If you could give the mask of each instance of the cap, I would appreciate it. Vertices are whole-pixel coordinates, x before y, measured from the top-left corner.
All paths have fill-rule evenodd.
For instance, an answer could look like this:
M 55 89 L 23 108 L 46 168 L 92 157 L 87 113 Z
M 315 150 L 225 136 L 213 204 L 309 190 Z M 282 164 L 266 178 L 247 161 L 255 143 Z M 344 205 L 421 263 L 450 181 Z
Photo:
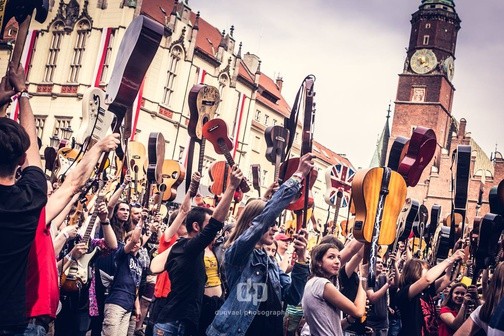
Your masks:
M 276 240 L 280 240 L 285 241 L 292 240 L 292 238 L 287 235 L 283 233 L 277 233 L 279 234 L 275 235 L 274 239 Z

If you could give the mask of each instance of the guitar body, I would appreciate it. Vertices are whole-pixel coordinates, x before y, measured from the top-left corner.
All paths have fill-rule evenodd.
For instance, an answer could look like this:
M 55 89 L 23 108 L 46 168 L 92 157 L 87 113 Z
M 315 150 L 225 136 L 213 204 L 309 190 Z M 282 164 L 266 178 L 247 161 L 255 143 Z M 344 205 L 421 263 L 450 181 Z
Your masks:
M 212 183 L 209 187 L 209 191 L 215 196 L 219 196 L 223 194 L 229 182 L 229 177 L 230 167 L 226 161 L 216 161 L 211 164 L 208 170 L 209 177 Z
M 289 130 L 278 125 L 267 127 L 264 134 L 267 147 L 266 153 L 266 157 L 269 162 L 275 164 L 277 155 L 280 156 L 280 160 L 284 159 L 286 146 L 289 140 Z
M 502 216 L 496 214 L 488 213 L 483 218 L 480 227 L 476 251 L 475 253 L 476 269 L 486 268 L 491 266 L 495 266 L 496 262 L 496 257 L 499 251 L 500 246 L 498 243 L 504 228 L 504 220 Z
M 504 217 L 504 180 L 503 180 L 496 186 L 494 186 L 490 189 L 489 194 L 489 198 L 490 212 L 495 214 L 499 214 Z
M 391 147 L 390 153 L 389 155 L 387 167 L 391 168 L 392 170 L 397 171 L 400 163 L 405 156 L 408 150 L 409 144 L 410 139 L 400 136 L 398 136 L 394 141 Z
M 340 188 L 336 188 L 333 182 L 332 167 L 330 167 L 326 170 L 325 175 L 326 187 L 326 191 L 324 195 L 324 199 L 327 204 L 333 207 L 337 206 L 336 205 L 336 200 L 338 197 L 342 198 L 343 196 L 343 192 Z
M 414 222 L 413 225 L 412 231 L 413 231 L 415 237 L 419 237 L 419 238 L 424 236 L 425 229 L 428 216 L 428 210 L 424 204 L 420 205 L 417 217 Z
M 83 155 L 79 156 L 79 151 L 68 147 L 63 147 L 58 150 L 55 164 L 55 168 L 54 173 L 57 179 L 59 180 L 71 170 L 75 168 Z
M 147 155 L 145 146 L 141 143 L 137 141 L 129 141 L 127 147 L 128 169 L 131 177 L 134 184 L 135 193 L 142 193 L 143 189 L 143 185 L 142 183 L 145 179 L 146 175 L 146 171 Z
M 401 175 L 391 170 L 388 185 L 388 193 L 384 200 L 381 215 L 378 208 L 382 186 L 382 181 L 385 168 L 372 168 L 358 171 L 356 174 L 352 183 L 352 193 L 354 201 L 356 213 L 355 222 L 353 230 L 354 237 L 360 241 L 370 243 L 372 242 L 374 228 L 377 217 L 381 217 L 380 230 L 377 245 L 391 245 L 395 239 L 397 220 L 406 199 L 406 184 Z
M 231 166 L 235 165 L 233 158 L 229 152 L 233 149 L 233 145 L 227 134 L 227 126 L 224 120 L 217 118 L 210 120 L 203 125 L 202 130 L 203 137 L 207 140 L 212 143 L 215 151 L 218 154 L 224 155 L 228 164 Z M 240 183 L 239 188 L 243 193 L 250 191 L 250 187 L 244 178 Z
M 178 161 L 174 160 L 164 160 L 162 167 L 162 184 L 166 185 L 166 189 L 163 193 L 162 198 L 163 201 L 172 201 L 176 198 L 177 194 L 177 189 L 180 184 L 184 181 L 185 177 L 185 169 Z
M 261 195 L 261 166 L 258 164 L 252 164 L 251 167 L 252 182 L 254 189 L 258 191 L 258 196 L 260 199 Z
M 220 96 L 219 91 L 216 87 L 202 84 L 193 86 L 189 94 L 188 100 L 190 112 L 190 118 L 188 126 L 188 132 L 191 137 L 201 140 L 203 136 L 202 129 L 203 125 L 208 121 L 214 118 L 217 109 L 220 102 Z
M 151 132 L 149 136 L 148 145 L 148 159 L 147 178 L 151 183 L 155 183 L 162 184 L 162 169 L 164 161 L 165 149 L 165 140 L 163 135 L 159 132 Z
M 437 144 L 436 136 L 433 130 L 418 125 L 415 129 L 410 140 L 406 155 L 404 157 L 400 162 L 397 170 L 404 178 L 408 186 L 412 187 L 416 186 L 425 168 L 431 160 L 435 152 Z
M 89 277 L 89 265 L 99 248 L 95 247 L 92 251 L 83 255 L 76 261 L 72 261 L 69 267 L 65 271 L 62 278 L 61 290 L 68 292 L 74 292 L 79 290 L 83 288 L 83 286 L 87 284 Z
M 402 209 L 397 221 L 397 230 L 396 235 L 397 237 L 397 241 L 406 241 L 409 237 L 413 228 L 415 220 L 418 216 L 420 206 L 419 202 L 413 199 L 407 198 Z
M 468 189 L 470 173 L 471 151 L 472 153 L 471 146 L 463 145 L 457 145 L 457 160 L 456 158 L 457 165 L 456 171 L 455 190 L 455 196 L 454 203 L 456 209 L 466 209 L 468 193 Z
M 433 251 L 434 260 L 433 261 L 435 265 L 437 258 L 443 260 L 447 258 L 450 250 L 452 247 L 450 243 L 450 227 L 441 225 L 438 228 L 436 232 L 434 242 L 435 240 L 435 245 Z
M 441 220 L 441 216 L 442 208 L 439 204 L 434 204 L 431 208 L 431 212 L 430 223 L 427 225 L 425 233 L 428 245 L 430 241 L 434 235 L 439 224 Z
M 82 146 L 90 136 L 92 144 L 105 137 L 110 129 L 113 121 L 114 115 L 104 108 L 105 104 L 105 92 L 99 88 L 93 87 L 88 89 L 83 93 L 82 106 L 82 121 L 78 131 L 76 132 L 75 137 L 76 143 Z
M 319 172 L 315 169 L 310 170 L 309 187 L 310 191 L 309 195 L 304 195 L 306 179 L 302 180 L 302 185 L 300 191 L 299 197 L 294 199 L 286 208 L 287 209 L 295 211 L 296 210 L 300 210 L 304 208 L 304 198 L 308 196 L 308 207 L 312 207 L 314 203 L 313 194 L 312 196 L 311 189 L 316 181 Z M 300 158 L 292 158 L 282 163 L 279 168 L 280 176 L 280 181 L 286 181 L 296 172 L 300 162 Z

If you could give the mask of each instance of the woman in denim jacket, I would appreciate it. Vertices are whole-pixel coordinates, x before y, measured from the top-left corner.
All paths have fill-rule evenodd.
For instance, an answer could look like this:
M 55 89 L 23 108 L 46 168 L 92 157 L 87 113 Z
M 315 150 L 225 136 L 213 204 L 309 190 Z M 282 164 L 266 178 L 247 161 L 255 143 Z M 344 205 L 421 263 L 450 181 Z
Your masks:
M 229 287 L 229 294 L 224 304 L 216 314 L 215 318 L 207 330 L 207 335 L 211 336 L 224 335 L 282 335 L 283 301 L 294 306 L 300 303 L 309 272 L 309 268 L 305 261 L 306 239 L 303 234 L 297 235 L 294 243 L 298 258 L 290 277 L 280 270 L 277 264 L 271 260 L 263 249 L 264 246 L 273 244 L 273 236 L 278 230 L 274 223 L 284 209 L 298 193 L 301 187 L 301 182 L 313 167 L 312 154 L 308 153 L 301 158 L 298 169 L 289 180 L 285 182 L 264 206 L 255 201 L 247 205 L 236 227 L 235 232 L 230 239 L 232 243 L 225 253 L 224 263 L 226 276 Z M 254 218 L 252 222 L 246 223 L 240 220 L 247 217 Z M 256 211 L 257 216 L 244 216 L 249 211 Z

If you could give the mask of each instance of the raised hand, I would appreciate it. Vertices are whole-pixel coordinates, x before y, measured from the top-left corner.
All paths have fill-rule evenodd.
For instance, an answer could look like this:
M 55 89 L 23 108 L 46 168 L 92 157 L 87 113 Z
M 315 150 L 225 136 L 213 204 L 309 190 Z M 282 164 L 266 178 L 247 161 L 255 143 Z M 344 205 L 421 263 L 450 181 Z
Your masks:
M 235 164 L 232 168 L 231 172 L 230 179 L 229 187 L 232 187 L 234 191 L 235 190 L 237 189 L 241 182 L 244 177 L 242 172 L 238 166 L 236 165 Z
M 118 146 L 120 142 L 120 134 L 116 133 L 115 133 L 102 138 L 97 144 L 98 148 L 102 151 L 104 152 L 108 152 L 116 149 Z
M 298 173 L 302 174 L 303 177 L 306 177 L 310 172 L 313 168 L 314 164 L 312 160 L 316 156 L 311 153 L 307 153 L 300 158 L 299 165 L 295 173 L 295 174 Z

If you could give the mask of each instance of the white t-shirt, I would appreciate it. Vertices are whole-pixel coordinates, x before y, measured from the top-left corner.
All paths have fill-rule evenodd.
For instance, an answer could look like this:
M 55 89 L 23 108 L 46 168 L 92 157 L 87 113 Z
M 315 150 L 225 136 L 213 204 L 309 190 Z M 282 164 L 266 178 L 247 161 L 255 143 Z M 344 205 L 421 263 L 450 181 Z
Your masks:
M 504 336 L 504 331 L 498 330 L 488 326 L 488 324 L 484 322 L 479 318 L 479 314 L 482 306 L 478 306 L 471 314 L 470 317 L 474 322 L 477 325 L 484 330 L 484 331 L 487 335 L 488 336 Z
M 306 284 L 302 301 L 302 305 L 306 321 L 310 329 L 311 335 L 316 336 L 343 336 L 340 317 L 340 310 L 336 308 L 326 301 L 323 296 L 325 285 L 330 282 L 328 279 L 319 277 L 312 277 Z

